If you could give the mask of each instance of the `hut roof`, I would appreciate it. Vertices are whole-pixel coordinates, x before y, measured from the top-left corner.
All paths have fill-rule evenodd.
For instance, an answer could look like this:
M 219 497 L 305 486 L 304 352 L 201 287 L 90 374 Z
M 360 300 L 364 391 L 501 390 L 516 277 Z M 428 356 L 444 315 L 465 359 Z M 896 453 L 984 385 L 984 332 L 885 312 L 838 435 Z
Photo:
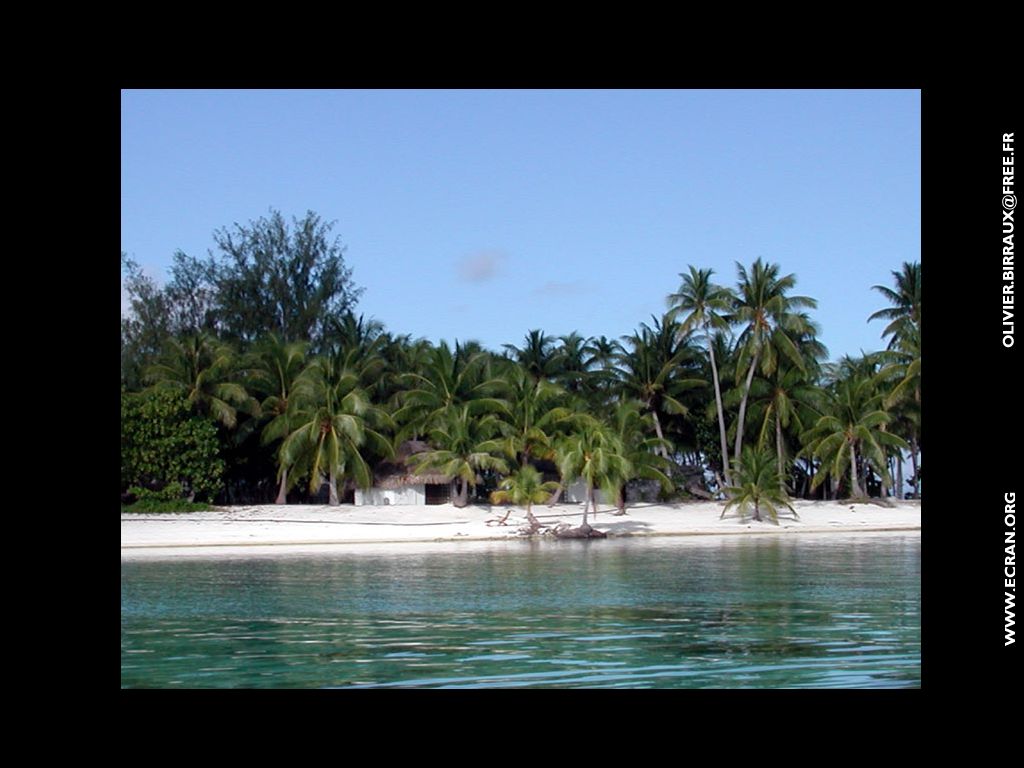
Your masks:
M 431 446 L 426 442 L 418 440 L 407 440 L 397 447 L 395 460 L 382 462 L 374 470 L 374 481 L 375 486 L 386 489 L 395 489 L 411 485 L 430 484 L 446 484 L 451 482 L 453 476 L 436 473 L 415 474 L 413 467 L 409 466 L 408 459 L 413 455 L 432 450 Z

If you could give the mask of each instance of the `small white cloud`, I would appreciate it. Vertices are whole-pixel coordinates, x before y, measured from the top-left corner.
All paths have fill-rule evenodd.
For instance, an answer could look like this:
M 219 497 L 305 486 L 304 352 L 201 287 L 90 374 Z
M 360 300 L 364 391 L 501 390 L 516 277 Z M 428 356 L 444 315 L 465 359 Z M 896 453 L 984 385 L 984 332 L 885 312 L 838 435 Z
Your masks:
M 499 271 L 499 266 L 507 257 L 503 252 L 496 250 L 484 250 L 465 256 L 457 262 L 458 274 L 462 280 L 472 283 L 482 283 L 492 279 Z

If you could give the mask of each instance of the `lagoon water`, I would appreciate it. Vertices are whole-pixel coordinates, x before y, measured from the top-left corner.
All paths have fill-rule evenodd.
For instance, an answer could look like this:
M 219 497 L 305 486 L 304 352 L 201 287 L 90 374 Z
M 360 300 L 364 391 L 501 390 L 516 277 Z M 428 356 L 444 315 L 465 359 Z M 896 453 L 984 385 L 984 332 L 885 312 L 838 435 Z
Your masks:
M 215 559 L 121 560 L 121 687 L 126 688 L 463 688 L 540 687 L 581 688 L 685 688 L 920 687 L 920 534 L 860 534 L 847 536 L 694 537 L 593 541 L 421 544 L 379 549 L 366 545 L 331 554 L 234 556 Z

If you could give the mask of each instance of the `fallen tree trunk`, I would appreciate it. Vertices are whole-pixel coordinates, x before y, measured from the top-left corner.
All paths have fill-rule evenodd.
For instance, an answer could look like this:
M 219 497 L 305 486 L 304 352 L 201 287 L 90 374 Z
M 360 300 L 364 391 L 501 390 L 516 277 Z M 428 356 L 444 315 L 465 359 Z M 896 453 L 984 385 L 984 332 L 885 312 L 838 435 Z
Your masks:
M 607 533 L 594 529 L 588 524 L 584 524 L 576 528 L 561 529 L 554 531 L 554 535 L 558 538 L 563 539 L 579 539 L 602 538 L 607 538 Z

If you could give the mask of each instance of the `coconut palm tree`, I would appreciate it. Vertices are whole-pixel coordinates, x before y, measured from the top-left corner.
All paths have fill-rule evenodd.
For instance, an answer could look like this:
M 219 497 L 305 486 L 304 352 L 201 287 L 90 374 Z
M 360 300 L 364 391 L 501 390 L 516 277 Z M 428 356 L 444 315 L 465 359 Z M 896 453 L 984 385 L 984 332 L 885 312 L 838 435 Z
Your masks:
M 794 517 L 798 516 L 779 477 L 776 461 L 769 450 L 757 447 L 745 446 L 741 460 L 734 463 L 733 474 L 735 485 L 727 489 L 730 498 L 724 506 L 720 519 L 724 517 L 727 511 L 734 506 L 738 509 L 741 520 L 745 520 L 747 512 L 753 506 L 753 520 L 761 522 L 761 507 L 766 509 L 772 521 L 778 524 L 778 507 L 784 506 L 792 512 Z
M 541 379 L 553 379 L 558 372 L 561 364 L 561 356 L 555 346 L 555 337 L 548 336 L 540 330 L 530 330 L 524 339 L 524 344 L 522 348 L 509 344 L 502 345 L 508 357 L 520 364 L 535 381 Z
M 396 422 L 402 426 L 397 437 L 399 441 L 421 434 L 426 434 L 434 427 L 442 424 L 453 407 L 468 404 L 472 415 L 506 410 L 506 405 L 498 396 L 504 388 L 504 381 L 491 375 L 489 354 L 481 351 L 469 351 L 457 342 L 454 351 L 443 341 L 426 354 L 425 366 L 419 371 L 412 371 L 400 375 L 398 380 L 403 389 L 397 396 L 399 406 L 393 415 Z
M 305 366 L 305 355 L 308 344 L 304 342 L 287 343 L 274 334 L 269 334 L 258 343 L 250 360 L 249 374 L 252 388 L 264 395 L 260 405 L 262 414 L 267 420 L 261 434 L 261 444 L 267 445 L 279 440 L 283 441 L 291 432 L 289 405 L 298 378 Z M 278 448 L 278 473 L 279 489 L 274 504 L 285 504 L 287 491 L 289 487 L 289 471 L 291 467 L 285 462 L 283 452 Z
M 882 333 L 882 337 L 892 336 L 889 343 L 890 350 L 896 345 L 898 339 L 907 336 L 914 327 L 920 335 L 921 323 L 921 264 L 917 262 L 904 262 L 901 271 L 892 271 L 896 290 L 877 284 L 872 288 L 882 294 L 893 306 L 878 311 L 872 314 L 867 321 L 882 319 L 890 321 Z
M 823 390 L 815 384 L 809 375 L 813 361 L 804 369 L 789 365 L 784 360 L 776 368 L 774 374 L 766 378 L 755 378 L 751 385 L 750 414 L 754 423 L 760 423 L 757 441 L 758 447 L 764 447 L 770 438 L 774 439 L 776 450 L 776 460 L 780 481 L 785 483 L 787 465 L 784 434 L 790 432 L 799 436 L 822 415 L 822 404 Z
M 503 473 L 508 472 L 508 465 L 502 458 L 493 455 L 501 450 L 500 442 L 492 439 L 498 432 L 499 422 L 492 413 L 477 418 L 470 414 L 468 404 L 448 411 L 443 423 L 430 431 L 429 436 L 434 450 L 412 455 L 409 460 L 417 474 L 435 471 L 455 478 L 457 489 L 454 507 L 465 507 L 468 503 L 468 491 L 480 481 L 479 472 L 487 469 Z
M 696 377 L 698 354 L 691 345 L 689 335 L 680 332 L 678 324 L 665 314 L 660 320 L 653 318 L 653 328 L 641 322 L 641 330 L 623 338 L 630 348 L 619 355 L 620 390 L 628 398 L 636 399 L 651 416 L 658 440 L 658 452 L 667 460 L 669 453 L 660 413 L 680 415 L 686 414 L 690 408 L 681 399 L 686 391 L 707 385 L 703 379 Z
M 844 475 L 844 466 L 849 465 L 851 494 L 855 497 L 865 496 L 859 481 L 861 470 L 869 466 L 880 476 L 884 487 L 891 486 L 887 465 L 885 448 L 890 447 L 908 448 L 906 441 L 883 428 L 892 421 L 892 416 L 883 409 L 883 393 L 877 391 L 873 377 L 853 375 L 842 379 L 835 383 L 825 402 L 825 412 L 803 437 L 805 446 L 802 452 L 820 460 L 830 475 L 838 479 Z M 812 482 L 812 490 L 825 479 L 825 472 L 818 472 Z
M 893 430 L 909 442 L 911 459 L 915 481 L 915 495 L 920 499 L 919 474 L 918 470 L 920 441 L 921 377 L 920 329 L 910 325 L 902 334 L 888 350 L 878 353 L 878 358 L 883 364 L 877 375 L 878 384 L 885 393 L 884 405 L 894 417 Z M 896 456 L 898 476 L 897 481 L 898 495 L 902 498 L 902 452 Z
M 565 391 L 557 385 L 545 379 L 535 379 L 523 366 L 507 361 L 501 371 L 506 387 L 506 400 L 496 412 L 503 423 L 501 427 L 502 435 L 501 442 L 506 455 L 524 467 L 532 461 L 552 458 L 554 453 L 554 439 L 573 427 L 575 413 L 564 405 Z
M 361 488 L 369 488 L 372 483 L 372 472 L 362 453 L 368 447 L 385 456 L 394 456 L 391 442 L 377 430 L 391 425 L 386 412 L 372 405 L 359 385 L 359 376 L 341 365 L 339 357 L 315 359 L 298 378 L 290 405 L 289 419 L 293 429 L 281 447 L 281 461 L 291 467 L 299 467 L 309 472 L 311 492 L 315 493 L 327 477 L 329 485 L 329 505 L 339 504 L 338 484 L 351 477 Z
M 687 334 L 698 328 L 703 332 L 710 360 L 720 435 L 723 476 L 727 485 L 731 485 L 725 422 L 718 368 L 716 361 L 712 330 L 726 330 L 729 326 L 725 313 L 731 308 L 734 297 L 729 289 L 711 283 L 712 269 L 701 270 L 689 265 L 689 274 L 680 273 L 682 283 L 678 291 L 668 297 L 670 315 L 674 318 L 681 314 L 687 314 L 680 326 L 680 331 Z
M 587 494 L 584 506 L 583 526 L 588 526 L 588 509 L 592 503 L 596 516 L 597 506 L 594 489 L 599 487 L 604 490 L 608 498 L 615 498 L 624 482 L 633 475 L 634 469 L 626 456 L 626 450 L 618 436 L 610 429 L 591 417 L 580 418 L 576 431 L 559 443 L 557 451 L 558 463 L 563 485 L 569 485 L 577 476 L 586 482 Z
M 558 488 L 558 483 L 552 481 L 544 482 L 540 473 L 535 467 L 527 465 L 520 467 L 511 475 L 503 480 L 491 495 L 492 504 L 505 504 L 509 503 L 526 507 L 528 518 L 532 518 L 532 504 L 545 502 Z
M 625 490 L 627 482 L 635 479 L 656 480 L 666 494 L 672 492 L 673 484 L 669 475 L 672 464 L 656 452 L 657 439 L 649 437 L 650 429 L 647 422 L 652 420 L 651 415 L 642 413 L 640 404 L 633 400 L 622 400 L 617 404 L 610 426 L 611 430 L 621 443 L 624 456 L 632 470 L 628 477 L 621 478 L 616 491 L 616 503 L 620 514 L 625 514 L 626 506 L 626 495 Z
M 759 257 L 749 271 L 741 264 L 737 263 L 739 279 L 729 322 L 743 327 L 739 337 L 740 351 L 736 373 L 737 381 L 744 371 L 747 375 L 739 408 L 735 440 L 734 461 L 740 459 L 744 434 L 746 410 L 752 380 L 759 367 L 768 376 L 774 372 L 780 358 L 786 358 L 797 367 L 803 369 L 806 364 L 792 336 L 807 333 L 806 318 L 794 310 L 817 307 L 816 301 L 808 297 L 787 295 L 797 282 L 794 274 L 779 276 L 779 264 L 765 264 Z
M 154 390 L 182 392 L 198 413 L 210 416 L 229 429 L 236 427 L 239 409 L 252 414 L 258 414 L 258 403 L 234 377 L 237 359 L 231 347 L 218 341 L 209 334 L 200 333 L 168 340 L 165 350 L 157 363 L 148 367 L 146 377 Z

